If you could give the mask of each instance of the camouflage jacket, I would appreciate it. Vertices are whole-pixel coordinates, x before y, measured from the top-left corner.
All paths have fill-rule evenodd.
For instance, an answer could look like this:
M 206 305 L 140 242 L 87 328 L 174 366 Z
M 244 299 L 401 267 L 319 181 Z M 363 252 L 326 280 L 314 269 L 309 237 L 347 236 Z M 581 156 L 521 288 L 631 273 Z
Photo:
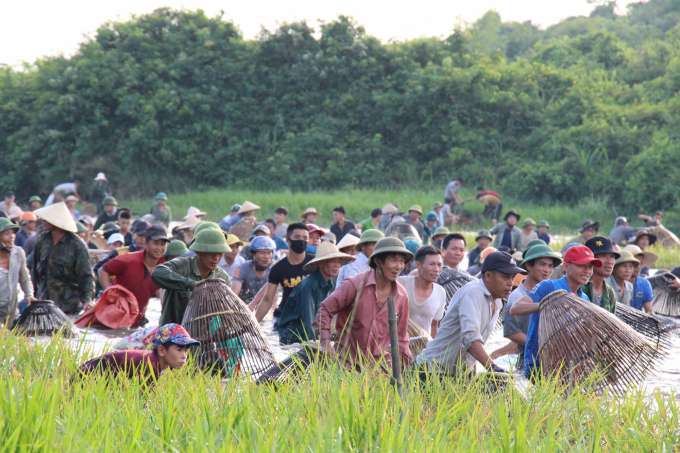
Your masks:
M 68 232 L 56 245 L 53 241 L 50 232 L 43 232 L 37 241 L 31 266 L 31 275 L 36 289 L 36 298 L 44 300 L 51 300 L 67 314 L 76 314 L 82 309 L 82 304 L 90 301 L 94 294 L 94 276 L 90 265 L 87 247 L 83 241 L 73 233 Z

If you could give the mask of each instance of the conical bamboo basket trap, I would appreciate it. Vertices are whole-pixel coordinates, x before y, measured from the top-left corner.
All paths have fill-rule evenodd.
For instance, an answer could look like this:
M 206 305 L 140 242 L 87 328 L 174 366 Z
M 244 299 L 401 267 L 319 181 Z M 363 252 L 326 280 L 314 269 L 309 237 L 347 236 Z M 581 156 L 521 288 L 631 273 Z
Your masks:
M 648 232 L 657 236 L 657 240 L 659 244 L 663 245 L 667 249 L 668 249 L 680 246 L 680 241 L 676 235 L 662 226 L 658 225 L 647 230 Z
M 436 283 L 443 287 L 445 290 L 446 294 L 445 313 L 451 300 L 456 292 L 461 288 L 469 283 L 477 280 L 477 279 L 466 274 L 457 271 L 448 267 L 444 267 Z
M 250 310 L 231 290 L 223 280 L 218 279 L 202 280 L 196 285 L 184 315 L 182 324 L 191 336 L 202 343 L 192 348 L 197 356 L 197 363 L 205 369 L 219 370 L 223 376 L 228 377 L 240 372 L 258 375 L 276 364 L 274 355 L 260 327 Z
M 608 387 L 617 392 L 624 392 L 628 386 L 641 383 L 662 357 L 658 348 L 646 338 L 622 322 L 610 313 L 597 306 L 563 290 L 559 290 L 545 297 L 540 306 L 539 343 L 539 357 L 544 377 L 558 374 L 560 381 L 569 386 L 579 383 L 583 385 L 594 373 L 601 378 L 593 381 L 591 390 L 603 390 Z
M 657 275 L 648 278 L 653 290 L 653 309 L 655 313 L 663 316 L 680 317 L 680 290 L 668 286 L 675 280 L 675 275 L 668 273 Z
M 671 346 L 671 340 L 679 326 L 670 320 L 665 320 L 655 315 L 646 313 L 626 305 L 617 302 L 616 307 L 615 316 L 634 330 L 641 334 L 651 341 L 659 350 L 664 357 Z
M 17 332 L 32 336 L 39 335 L 51 335 L 60 332 L 67 336 L 79 335 L 80 333 L 78 329 L 63 311 L 58 308 L 52 301 L 46 300 L 36 300 L 26 307 L 16 322 L 14 326 Z
M 432 339 L 431 335 L 427 332 L 420 326 L 410 319 L 409 318 L 408 323 L 407 331 L 409 338 L 409 347 L 413 358 L 420 354 L 421 351 L 426 348 L 428 344 Z
M 252 231 L 257 225 L 256 221 L 251 217 L 247 217 L 240 220 L 230 228 L 229 233 L 237 236 L 241 240 L 247 242 L 250 240 L 250 235 Z
M 316 352 L 305 348 L 293 354 L 280 363 L 277 363 L 267 370 L 263 372 L 257 380 L 257 385 L 270 384 L 278 386 L 296 377 L 306 374 L 306 370 L 314 360 Z

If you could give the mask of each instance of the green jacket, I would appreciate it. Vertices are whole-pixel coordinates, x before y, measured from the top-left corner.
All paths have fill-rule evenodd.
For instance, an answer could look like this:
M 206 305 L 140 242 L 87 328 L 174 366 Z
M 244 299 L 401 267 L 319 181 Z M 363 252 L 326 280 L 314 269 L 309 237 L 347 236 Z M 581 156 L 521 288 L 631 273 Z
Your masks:
M 287 300 L 281 316 L 278 329 L 281 344 L 290 344 L 308 340 L 317 340 L 312 326 L 321 303 L 331 294 L 335 286 L 331 278 L 326 282 L 318 269 L 294 288 Z
M 109 222 L 117 222 L 120 211 L 117 208 L 114 214 L 110 214 L 104 209 L 97 217 L 97 219 L 93 228 L 95 230 L 99 229 L 103 225 Z
M 604 290 L 602 294 L 601 304 L 600 307 L 612 313 L 615 313 L 616 299 L 616 295 L 613 289 L 610 285 L 603 281 L 604 286 Z M 594 294 L 593 281 L 591 280 L 585 285 L 581 285 L 582 290 L 589 298 L 591 302 L 595 304 L 596 299 Z
M 198 256 L 191 257 L 179 257 L 157 266 L 151 273 L 151 279 L 154 284 L 165 290 L 163 297 L 163 306 L 159 326 L 171 323 L 181 324 L 194 287 L 202 279 L 197 263 Z M 231 279 L 225 271 L 218 267 L 206 279 L 222 279 L 231 287 Z
M 160 210 L 158 204 L 153 204 L 150 209 L 150 213 L 159 221 L 168 226 L 172 218 L 171 210 L 169 206 L 165 205 L 163 211 Z
M 372 224 L 372 220 L 369 216 L 369 218 L 362 220 L 360 223 L 362 227 L 362 232 L 372 229 L 379 229 L 378 226 L 373 226 Z
M 490 235 L 495 235 L 493 245 L 494 248 L 498 249 L 502 244 L 504 233 L 508 223 L 503 223 L 499 223 L 493 227 L 490 231 Z M 511 250 L 517 250 L 521 245 L 521 240 L 522 230 L 515 225 L 512 229 L 511 236 Z
M 38 299 L 52 301 L 63 311 L 68 314 L 77 314 L 82 308 L 82 304 L 90 301 L 94 294 L 95 289 L 93 272 L 89 260 L 89 255 L 86 244 L 73 233 L 68 232 L 58 243 L 54 244 L 50 232 L 42 232 L 37 242 L 33 254 L 33 259 L 31 265 L 31 275 Z

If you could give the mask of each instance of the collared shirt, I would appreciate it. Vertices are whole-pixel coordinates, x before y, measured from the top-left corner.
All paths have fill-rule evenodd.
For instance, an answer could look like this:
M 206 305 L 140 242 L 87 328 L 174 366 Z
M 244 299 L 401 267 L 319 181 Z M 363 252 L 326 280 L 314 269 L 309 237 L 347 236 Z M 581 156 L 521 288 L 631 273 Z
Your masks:
M 220 228 L 224 231 L 228 232 L 231 227 L 232 226 L 238 222 L 243 218 L 243 214 L 237 214 L 233 216 L 225 216 L 219 223 Z
M 592 303 L 612 313 L 615 313 L 616 297 L 614 290 L 606 281 L 603 281 L 604 288 L 601 296 L 599 296 L 599 302 L 597 294 L 594 293 L 594 284 L 591 279 L 586 285 L 581 285 L 581 289 L 588 297 Z
M 281 344 L 290 344 L 298 342 L 317 339 L 313 327 L 316 314 L 321 304 L 334 291 L 334 285 L 332 279 L 325 281 L 321 273 L 318 269 L 306 278 L 297 286 L 292 291 L 282 312 L 278 329 Z
M 630 306 L 632 298 L 633 292 L 633 284 L 628 281 L 624 281 L 624 288 L 623 295 L 621 295 L 621 289 L 613 275 L 604 280 L 613 288 L 617 303 L 618 302 Z
M 490 231 L 490 235 L 495 235 L 493 245 L 496 249 L 500 248 L 504 243 L 505 235 L 510 233 L 510 241 L 511 239 L 510 248 L 516 250 L 520 245 L 522 230 L 515 225 L 509 229 L 507 223 L 499 223 L 493 227 Z
M 46 231 L 41 234 L 35 247 L 33 260 L 31 264 L 31 275 L 38 299 L 52 301 L 67 314 L 76 314 L 81 310 L 82 304 L 90 301 L 94 294 L 94 276 L 90 265 L 87 247 L 83 241 L 73 233 L 67 232 L 59 242 L 54 244 L 51 233 Z
M 530 315 L 514 315 L 510 314 L 510 310 L 517 300 L 524 296 L 528 295 L 529 291 L 525 285 L 526 279 L 509 295 L 506 308 L 504 312 L 503 325 L 503 335 L 506 337 L 519 333 L 527 334 L 530 320 Z M 525 345 L 521 345 L 517 344 L 519 355 L 519 360 L 523 367 L 524 351 Z
M 153 384 L 160 375 L 159 360 L 158 355 L 151 350 L 120 350 L 107 353 L 99 357 L 90 360 L 81 365 L 72 379 L 95 372 L 103 374 L 108 372 L 115 376 L 121 373 L 132 379 L 137 377 L 143 384 Z
M 149 300 L 159 288 L 151 281 L 150 274 L 144 262 L 145 250 L 132 253 L 128 253 L 117 257 L 108 262 L 103 266 L 103 270 L 108 274 L 115 275 L 113 284 L 122 286 L 129 290 L 136 298 L 139 309 L 139 313 L 132 325 L 137 325 L 144 317 Z M 163 263 L 164 259 L 160 258 L 158 265 Z
M 525 346 L 524 371 L 525 377 L 529 378 L 535 368 L 540 368 L 540 362 L 538 356 L 539 345 L 538 342 L 538 335 L 540 319 L 540 312 L 533 312 L 531 316 L 527 338 L 527 342 Z M 565 290 L 570 293 L 572 293 L 565 276 L 557 280 L 547 280 L 539 283 L 530 291 L 528 295 L 535 303 L 539 303 L 547 296 L 553 292 L 560 290 Z M 582 299 L 590 302 L 588 297 L 579 286 L 577 295 Z
M 355 224 L 345 218 L 345 222 L 342 229 L 337 222 L 330 226 L 330 230 L 336 237 L 337 242 L 341 241 L 342 239 L 350 230 L 355 229 Z
M 235 272 L 240 265 L 246 261 L 241 255 L 237 255 L 231 265 L 228 265 L 224 257 L 223 256 L 218 266 L 226 272 L 230 277 L 234 277 Z M 193 255 L 195 257 L 195 251 Z
M 105 264 L 118 256 L 139 251 L 144 249 L 139 248 L 134 240 L 132 240 L 132 244 L 130 246 L 126 246 L 120 247 L 110 252 L 110 254 L 96 264 L 93 269 L 94 273 L 97 274 L 99 269 L 105 265 Z
M 380 223 L 380 222 L 375 226 L 373 226 L 372 219 L 371 217 L 365 219 L 360 222 L 362 229 L 361 228 L 362 233 L 368 230 L 373 229 L 379 229 Z M 387 216 L 385 215 L 385 217 L 389 217 Z
M 654 297 L 652 288 L 650 282 L 646 279 L 641 277 L 637 277 L 633 285 L 632 299 L 631 300 L 630 306 L 637 309 L 642 310 L 645 303 L 652 301 Z
M 491 334 L 497 321 L 502 305 L 501 299 L 494 300 L 482 279 L 467 285 L 456 292 L 437 331 L 436 337 L 417 357 L 416 362 L 420 364 L 426 364 L 431 371 L 454 374 L 460 371 L 464 371 L 474 366 L 476 359 L 469 354 L 468 350 L 475 341 L 486 342 Z
M 159 321 L 160 326 L 170 323 L 181 323 L 192 292 L 197 282 L 203 280 L 197 262 L 198 256 L 187 258 L 179 257 L 158 266 L 151 272 L 151 279 L 157 286 L 166 290 L 163 296 L 163 305 L 161 317 Z M 223 279 L 227 285 L 231 287 L 231 279 L 225 271 L 218 267 L 209 274 L 205 279 Z
M 345 279 L 363 272 L 367 272 L 371 269 L 368 265 L 368 257 L 362 252 L 354 256 L 356 257 L 355 261 L 348 264 L 342 266 L 337 278 L 336 289 L 340 287 L 341 284 Z
M 170 207 L 166 204 L 161 212 L 161 210 L 158 204 L 153 204 L 150 209 L 150 212 L 157 220 L 161 222 L 167 227 L 172 219 L 172 215 Z
M 377 290 L 375 270 L 371 269 L 368 273 L 355 275 L 345 280 L 321 305 L 317 313 L 314 327 L 320 330 L 320 339 L 329 338 L 332 317 L 337 315 L 336 325 L 340 336 L 337 342 L 339 357 L 357 366 L 357 359 L 360 353 L 369 361 L 378 362 L 384 354 L 386 360 L 385 364 L 389 369 L 390 359 L 390 340 L 386 302 L 379 308 L 377 304 Z M 401 358 L 409 364 L 413 359 L 409 348 L 408 324 L 409 306 L 407 292 L 398 282 L 393 282 L 390 297 L 394 297 L 396 311 L 398 318 L 397 327 Z M 351 331 L 347 323 L 353 308 L 356 296 L 360 289 L 364 275 L 366 276 L 360 295 Z

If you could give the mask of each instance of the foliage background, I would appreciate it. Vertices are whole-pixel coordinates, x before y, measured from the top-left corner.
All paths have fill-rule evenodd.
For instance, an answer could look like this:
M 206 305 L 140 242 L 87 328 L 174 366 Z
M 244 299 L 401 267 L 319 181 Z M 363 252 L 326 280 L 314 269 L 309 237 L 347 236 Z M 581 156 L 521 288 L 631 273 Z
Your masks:
M 125 22 L 108 22 L 73 56 L 43 58 L 18 71 L 6 66 L 0 67 L 0 189 L 15 189 L 24 199 L 35 193 L 48 194 L 54 185 L 77 178 L 84 180 L 86 193 L 97 171 L 105 171 L 119 197 L 150 196 L 160 190 L 174 193 L 212 188 L 289 191 L 426 188 L 460 175 L 527 202 L 577 204 L 593 197 L 631 216 L 639 212 L 673 208 L 678 204 L 680 149 L 678 119 L 680 75 L 680 0 L 652 0 L 630 5 L 625 15 L 613 2 L 600 3 L 589 17 L 570 18 L 544 30 L 527 23 L 505 22 L 493 11 L 472 24 L 457 24 L 449 37 L 382 43 L 347 16 L 314 28 L 303 22 L 283 24 L 278 30 L 263 30 L 256 40 L 245 40 L 230 20 L 206 17 L 202 11 L 161 9 Z

